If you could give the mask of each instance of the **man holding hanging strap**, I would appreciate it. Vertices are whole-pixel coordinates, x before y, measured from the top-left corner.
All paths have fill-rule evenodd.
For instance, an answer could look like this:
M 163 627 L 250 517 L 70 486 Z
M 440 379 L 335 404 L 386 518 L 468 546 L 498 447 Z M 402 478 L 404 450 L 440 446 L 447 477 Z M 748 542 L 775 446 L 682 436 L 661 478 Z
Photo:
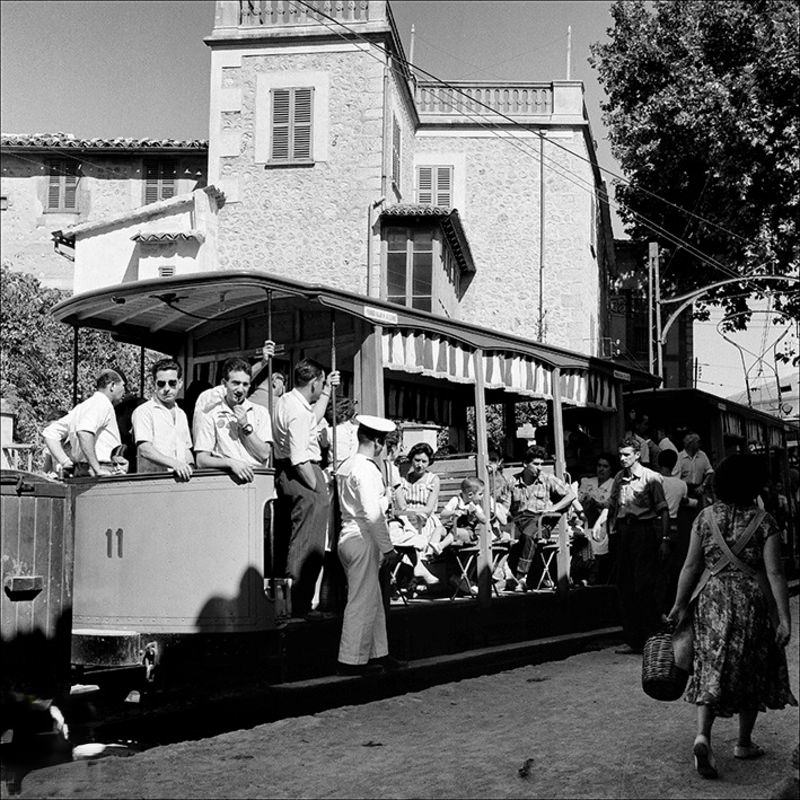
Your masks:
M 611 492 L 608 522 L 610 545 L 615 552 L 617 572 L 617 582 L 625 637 L 628 647 L 621 653 L 641 653 L 645 640 L 658 629 L 665 600 L 667 559 L 670 553 L 670 522 L 668 506 L 659 474 L 641 465 L 638 442 L 633 437 L 626 437 L 617 446 L 622 469 L 615 477 Z

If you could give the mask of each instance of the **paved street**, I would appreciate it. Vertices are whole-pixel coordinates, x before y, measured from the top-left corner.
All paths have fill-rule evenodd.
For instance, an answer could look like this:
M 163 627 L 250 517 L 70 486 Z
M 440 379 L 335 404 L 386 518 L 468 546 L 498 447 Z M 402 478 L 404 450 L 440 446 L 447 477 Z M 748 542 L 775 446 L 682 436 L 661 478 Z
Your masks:
M 702 781 L 692 769 L 691 750 L 694 731 L 694 709 L 684 702 L 660 703 L 647 698 L 640 689 L 640 658 L 615 654 L 612 647 L 567 659 L 434 687 L 427 690 L 360 706 L 349 706 L 202 740 L 161 747 L 131 757 L 75 762 L 31 773 L 23 782 L 21 797 L 169 798 L 188 797 L 375 797 L 453 797 L 766 798 L 777 781 L 790 772 L 789 756 L 798 739 L 798 708 L 761 715 L 755 737 L 768 751 L 761 761 L 742 762 L 732 759 L 736 720 L 719 720 L 714 731 L 721 781 Z M 793 598 L 793 641 L 788 651 L 793 690 L 798 693 L 798 598 Z M 519 775 L 527 763 L 527 778 Z

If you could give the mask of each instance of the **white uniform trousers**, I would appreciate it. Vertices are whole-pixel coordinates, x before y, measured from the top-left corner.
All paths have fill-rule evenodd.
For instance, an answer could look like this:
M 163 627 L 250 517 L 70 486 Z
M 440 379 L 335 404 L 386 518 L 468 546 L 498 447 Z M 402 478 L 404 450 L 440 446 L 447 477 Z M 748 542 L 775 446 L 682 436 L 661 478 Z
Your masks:
M 365 664 L 372 658 L 379 658 L 388 655 L 386 624 L 379 581 L 380 554 L 377 545 L 359 532 L 343 532 L 337 547 L 340 560 L 346 573 L 348 593 L 344 616 L 338 659 L 340 663 L 353 665 Z

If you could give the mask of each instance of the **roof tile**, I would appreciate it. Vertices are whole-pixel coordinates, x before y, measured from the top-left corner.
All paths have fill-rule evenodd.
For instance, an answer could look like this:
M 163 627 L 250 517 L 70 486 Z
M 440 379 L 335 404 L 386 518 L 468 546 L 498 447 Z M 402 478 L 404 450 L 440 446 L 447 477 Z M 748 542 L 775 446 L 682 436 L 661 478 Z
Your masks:
M 55 133 L 32 133 L 18 134 L 4 133 L 0 134 L 0 145 L 4 148 L 27 148 L 36 149 L 47 148 L 62 149 L 66 148 L 85 149 L 118 149 L 122 150 L 173 149 L 204 151 L 208 149 L 208 141 L 199 139 L 174 139 L 170 138 L 158 139 L 122 137 L 106 138 L 81 138 L 69 133 L 57 132 Z

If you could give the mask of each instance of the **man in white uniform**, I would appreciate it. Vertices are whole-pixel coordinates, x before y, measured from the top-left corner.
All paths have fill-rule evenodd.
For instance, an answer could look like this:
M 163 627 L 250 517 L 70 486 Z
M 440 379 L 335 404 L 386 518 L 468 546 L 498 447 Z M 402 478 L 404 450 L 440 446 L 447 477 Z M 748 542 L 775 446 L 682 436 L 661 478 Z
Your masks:
M 250 365 L 241 358 L 230 358 L 223 365 L 223 385 L 226 395 L 195 418 L 195 447 L 198 468 L 227 468 L 242 482 L 252 482 L 254 478 L 253 467 L 269 466 L 272 443 L 271 421 L 268 410 L 247 400 L 247 394 L 250 384 Z
M 190 481 L 194 463 L 191 451 L 192 444 L 186 414 L 176 403 L 177 396 L 182 386 L 182 368 L 175 360 L 167 358 L 156 362 L 151 369 L 155 390 L 153 397 L 133 410 L 132 419 L 134 436 L 138 449 L 138 472 L 143 473 L 171 471 L 179 481 Z
M 399 662 L 389 656 L 385 617 L 378 572 L 383 562 L 398 559 L 390 539 L 386 515 L 388 503 L 382 470 L 377 460 L 383 451 L 386 435 L 395 428 L 394 423 L 383 418 L 360 414 L 357 418 L 358 451 L 340 466 L 336 473 L 342 522 L 338 545 L 338 554 L 346 574 L 348 590 L 338 657 L 340 674 L 361 675 L 399 666 Z
M 125 469 L 112 463 L 112 451 L 121 444 L 120 436 L 114 406 L 120 403 L 125 393 L 125 381 L 117 371 L 109 369 L 100 373 L 96 380 L 96 391 L 91 397 L 76 406 L 71 413 L 70 430 L 70 442 L 76 476 L 97 476 L 124 473 Z

